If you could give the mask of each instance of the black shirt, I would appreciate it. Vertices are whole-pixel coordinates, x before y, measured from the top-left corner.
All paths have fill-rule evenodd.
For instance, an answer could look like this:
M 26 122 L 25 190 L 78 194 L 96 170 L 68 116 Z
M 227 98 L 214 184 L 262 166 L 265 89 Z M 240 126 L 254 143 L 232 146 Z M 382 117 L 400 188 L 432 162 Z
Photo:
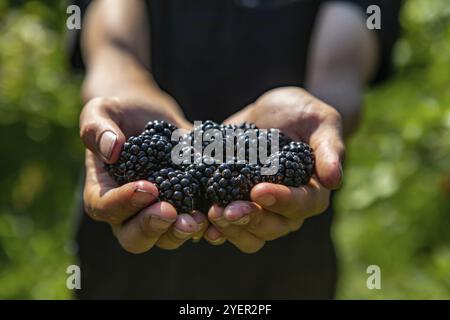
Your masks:
M 233 1 L 191 0 L 148 0 L 149 15 L 151 26 L 152 72 L 159 85 L 177 100 L 190 121 L 211 119 L 220 122 L 271 88 L 290 85 L 303 86 L 307 53 L 311 33 L 321 1 L 313 0 L 237 0 Z M 82 289 L 77 292 L 79 298 L 333 298 L 336 280 L 336 261 L 330 234 L 332 211 L 331 207 L 325 213 L 307 220 L 299 231 L 266 244 L 258 253 L 250 255 L 242 253 L 229 243 L 216 247 L 203 241 L 197 244 L 187 243 L 177 250 L 167 251 L 155 248 L 142 255 L 129 254 L 120 247 L 108 225 L 96 222 L 83 215 L 77 235 L 82 276 Z M 78 66 L 82 65 L 76 50 L 72 60 Z M 395 20 L 398 9 L 393 15 Z

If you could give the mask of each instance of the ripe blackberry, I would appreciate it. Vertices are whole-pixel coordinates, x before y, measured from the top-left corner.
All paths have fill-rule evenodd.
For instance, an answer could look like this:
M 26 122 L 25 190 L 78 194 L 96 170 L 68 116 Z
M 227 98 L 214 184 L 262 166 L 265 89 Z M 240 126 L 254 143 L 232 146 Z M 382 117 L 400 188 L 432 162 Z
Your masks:
M 173 131 L 177 129 L 177 127 L 170 123 L 163 121 L 157 120 L 153 120 L 155 121 L 151 121 L 146 124 L 145 129 L 146 133 L 151 136 L 156 135 L 164 136 L 165 137 L 170 141 L 172 136 Z
M 291 141 L 288 145 L 284 146 L 282 150 L 292 152 L 298 155 L 299 156 L 301 161 L 305 167 L 305 170 L 308 176 L 312 176 L 314 172 L 314 168 L 315 162 L 314 154 L 312 149 L 306 142 Z
M 194 208 L 195 204 L 198 200 L 199 192 L 199 183 L 190 173 L 168 167 L 155 172 L 146 179 L 155 184 L 159 191 L 159 196 L 160 200 L 169 202 L 174 206 L 179 213 L 190 213 Z
M 220 130 L 221 129 L 221 125 L 211 120 L 207 120 L 203 122 L 202 123 L 201 130 L 206 131 L 210 129 L 216 129 Z
M 216 170 L 218 166 L 214 158 L 203 156 L 201 163 L 193 163 L 186 167 L 185 171 L 192 175 L 200 184 L 202 190 L 205 191 L 206 186 L 208 181 Z
M 237 163 L 222 163 L 217 169 L 208 181 L 206 191 L 207 199 L 220 206 L 224 207 L 233 201 L 240 200 L 249 200 L 250 189 L 253 185 L 252 176 L 252 169 L 250 165 Z
M 194 152 L 202 154 L 202 152 L 215 138 L 214 136 L 215 130 L 221 130 L 221 125 L 211 120 L 206 120 L 208 121 L 204 121 L 200 127 L 195 127 L 194 130 L 189 133 L 183 137 L 183 143 L 191 147 L 193 154 Z M 197 142 L 201 140 L 201 145 Z
M 292 142 L 292 139 L 287 136 L 282 132 L 280 130 L 279 135 L 279 145 L 280 149 L 281 149 L 287 145 L 291 142 Z
M 195 205 L 194 209 L 198 210 L 202 212 L 207 213 L 212 204 L 210 200 L 205 197 L 207 183 L 214 173 L 218 166 L 213 158 L 208 157 L 204 156 L 201 163 L 193 163 L 190 165 L 185 167 L 185 171 L 195 178 L 199 184 L 200 194 L 203 196 L 199 197 Z
M 312 171 L 307 168 L 310 164 L 302 154 L 289 151 L 279 151 L 270 157 L 264 167 L 269 167 L 276 164 L 274 160 L 278 157 L 278 170 L 275 174 L 269 175 L 264 175 L 254 174 L 254 179 L 258 178 L 263 182 L 267 182 L 289 186 L 296 187 L 307 184 L 312 176 Z
M 292 140 L 285 135 L 279 131 L 278 134 L 278 148 L 272 151 L 272 145 L 273 129 L 264 130 L 258 129 L 247 129 L 242 134 L 238 136 L 235 142 L 235 154 L 241 161 L 245 151 L 245 160 L 251 164 L 262 161 L 261 156 L 264 154 L 268 156 L 275 152 L 280 150 Z
M 171 165 L 171 151 L 173 146 L 171 141 L 166 135 L 150 134 L 154 130 L 158 130 L 160 121 L 154 129 L 146 130 L 141 134 L 137 136 L 132 136 L 125 142 L 118 161 L 113 164 L 105 164 L 105 168 L 114 179 L 120 184 L 147 178 L 152 172 Z M 164 125 L 165 129 L 159 131 L 163 133 L 168 127 Z

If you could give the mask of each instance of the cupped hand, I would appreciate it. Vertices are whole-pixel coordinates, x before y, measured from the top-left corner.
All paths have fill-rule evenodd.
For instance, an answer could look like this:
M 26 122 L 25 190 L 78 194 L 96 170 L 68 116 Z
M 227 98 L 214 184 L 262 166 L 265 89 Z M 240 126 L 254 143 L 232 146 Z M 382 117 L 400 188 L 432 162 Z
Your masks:
M 139 133 L 148 121 L 157 119 L 169 121 L 181 128 L 189 128 L 190 124 L 180 115 L 163 112 L 164 108 L 155 108 L 154 105 L 128 99 L 112 98 L 94 98 L 85 105 L 80 117 L 80 135 L 87 148 L 85 161 L 86 175 L 83 197 L 86 213 L 93 219 L 109 223 L 114 234 L 123 248 L 132 253 L 141 253 L 149 250 L 155 245 L 164 249 L 173 249 L 177 248 L 190 238 L 199 238 L 207 228 L 208 222 L 205 216 L 199 212 L 195 212 L 191 215 L 185 214 L 177 214 L 176 209 L 170 204 L 166 202 L 158 202 L 158 191 L 155 185 L 145 180 L 137 181 L 120 186 L 114 181 L 104 169 L 103 162 L 113 163 L 117 161 L 123 144 L 127 137 Z M 163 99 L 155 103 L 169 104 L 174 102 Z
M 225 208 L 214 206 L 209 210 L 208 217 L 211 223 L 205 234 L 205 238 L 213 244 L 220 244 L 227 240 L 244 252 L 251 253 L 260 250 L 268 240 L 273 240 L 299 229 L 305 219 L 325 211 L 329 204 L 330 190 L 340 187 L 342 176 L 342 163 L 344 155 L 344 147 L 341 118 L 338 112 L 330 106 L 312 96 L 302 89 L 294 87 L 288 87 L 271 90 L 261 96 L 258 100 L 230 118 L 225 122 L 232 123 L 252 122 L 261 128 L 278 128 L 294 140 L 300 140 L 309 143 L 314 150 L 316 163 L 315 168 L 315 174 L 307 185 L 296 188 L 273 184 L 263 183 L 256 185 L 251 191 L 251 201 L 237 201 L 230 204 Z

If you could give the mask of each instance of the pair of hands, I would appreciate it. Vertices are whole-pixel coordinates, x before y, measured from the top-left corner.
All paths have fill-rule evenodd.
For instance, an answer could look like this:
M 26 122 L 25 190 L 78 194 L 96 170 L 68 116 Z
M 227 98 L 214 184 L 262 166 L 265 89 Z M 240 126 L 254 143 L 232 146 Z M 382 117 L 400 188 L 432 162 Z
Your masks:
M 165 120 L 187 130 L 192 126 L 179 114 L 163 114 L 156 105 L 176 103 L 165 96 L 152 104 L 117 98 L 94 98 L 86 104 L 80 118 L 81 137 L 86 145 L 86 179 L 84 191 L 84 203 L 87 214 L 93 219 L 109 223 L 116 237 L 124 249 L 133 253 L 142 253 L 156 246 L 165 249 L 175 249 L 191 238 L 196 242 L 202 237 L 215 246 L 228 241 L 244 252 L 253 253 L 262 248 L 266 241 L 273 240 L 299 229 L 306 218 L 323 212 L 329 205 L 330 190 L 339 187 L 342 179 L 342 163 L 344 152 L 341 117 L 336 110 L 299 88 L 286 87 L 268 91 L 253 103 L 228 119 L 227 123 L 251 122 L 262 128 L 278 128 L 292 138 L 308 142 L 315 149 L 316 165 L 316 174 L 307 186 L 296 188 L 266 183 L 257 184 L 251 191 L 251 201 L 236 201 L 223 208 L 212 206 L 208 213 L 178 214 L 173 206 L 166 202 L 157 202 L 158 190 L 152 183 L 142 180 L 118 186 L 103 168 L 103 161 L 110 163 L 117 161 L 126 136 L 137 134 L 147 121 L 154 119 Z

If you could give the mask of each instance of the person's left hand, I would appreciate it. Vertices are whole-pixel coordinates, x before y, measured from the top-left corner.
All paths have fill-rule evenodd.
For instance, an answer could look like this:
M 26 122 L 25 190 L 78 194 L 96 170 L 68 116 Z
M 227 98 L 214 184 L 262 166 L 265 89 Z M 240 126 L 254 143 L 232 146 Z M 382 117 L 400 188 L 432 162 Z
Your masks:
M 261 96 L 258 100 L 230 118 L 225 122 L 232 123 L 252 122 L 261 128 L 278 128 L 294 140 L 300 140 L 309 143 L 314 150 L 316 163 L 315 168 L 315 174 L 308 185 L 296 188 L 267 183 L 260 183 L 251 190 L 251 201 L 236 201 L 223 208 L 214 205 L 209 211 L 208 217 L 212 224 L 205 233 L 206 240 L 213 244 L 221 244 L 225 241 L 229 241 L 242 251 L 248 253 L 256 252 L 263 247 L 266 241 L 276 239 L 300 228 L 303 222 L 307 218 L 325 211 L 329 204 L 330 190 L 340 187 L 342 176 L 342 163 L 344 152 L 341 117 L 335 109 L 312 96 L 302 89 L 294 87 L 287 87 L 272 90 Z

